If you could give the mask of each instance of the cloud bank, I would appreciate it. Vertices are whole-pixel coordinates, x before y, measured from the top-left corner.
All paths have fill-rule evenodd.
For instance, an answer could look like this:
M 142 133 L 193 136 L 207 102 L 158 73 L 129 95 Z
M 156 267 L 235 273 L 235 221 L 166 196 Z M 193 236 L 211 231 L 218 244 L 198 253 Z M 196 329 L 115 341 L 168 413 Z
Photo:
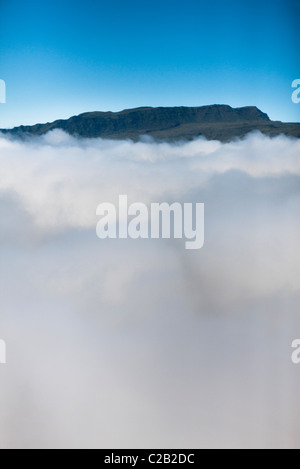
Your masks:
M 227 144 L 198 140 L 176 144 L 158 143 L 148 139 L 135 143 L 129 141 L 80 140 L 56 130 L 42 137 L 21 141 L 0 136 L 0 248 L 1 258 L 0 337 L 7 341 L 8 365 L 0 368 L 0 448 L 192 447 L 298 447 L 300 370 L 291 363 L 291 342 L 299 336 L 300 250 L 300 141 L 284 137 L 270 139 L 258 133 Z M 127 194 L 130 202 L 204 202 L 206 206 L 206 241 L 200 252 L 187 252 L 180 240 L 99 240 L 96 236 L 96 207 L 103 202 L 117 203 L 119 194 Z

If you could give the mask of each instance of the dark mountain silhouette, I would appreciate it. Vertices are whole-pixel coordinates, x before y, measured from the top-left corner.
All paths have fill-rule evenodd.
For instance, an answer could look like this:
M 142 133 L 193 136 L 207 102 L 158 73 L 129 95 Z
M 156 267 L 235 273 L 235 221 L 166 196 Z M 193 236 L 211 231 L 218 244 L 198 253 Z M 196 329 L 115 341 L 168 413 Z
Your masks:
M 300 123 L 291 124 L 271 121 L 267 115 L 255 107 L 234 108 L 224 105 L 212 105 L 214 106 L 194 107 L 152 108 L 148 107 L 128 110 L 116 113 L 110 112 L 91 112 L 72 117 L 67 120 L 58 120 L 52 123 L 18 127 L 11 130 L 4 130 L 3 132 L 19 136 L 30 135 L 42 135 L 49 131 L 56 129 L 61 129 L 72 135 L 89 138 L 126 139 L 138 140 L 144 134 L 160 140 L 167 140 L 171 141 L 183 139 L 191 140 L 202 135 L 210 140 L 218 140 L 225 142 L 237 137 L 243 137 L 250 132 L 259 131 L 268 136 L 276 136 L 282 134 L 293 137 L 300 138 Z

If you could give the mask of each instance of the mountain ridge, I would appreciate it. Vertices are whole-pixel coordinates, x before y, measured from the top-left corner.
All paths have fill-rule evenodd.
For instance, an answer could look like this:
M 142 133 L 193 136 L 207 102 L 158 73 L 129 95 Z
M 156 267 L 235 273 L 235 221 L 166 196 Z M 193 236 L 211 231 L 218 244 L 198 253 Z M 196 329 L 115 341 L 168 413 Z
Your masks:
M 269 116 L 254 106 L 234 108 L 228 105 L 213 105 L 197 107 L 143 107 L 125 110 L 118 112 L 105 112 L 97 111 L 84 113 L 64 120 L 62 119 L 47 123 L 30 126 L 20 126 L 13 129 L 5 129 L 0 132 L 21 137 L 32 135 L 42 135 L 52 130 L 59 129 L 63 130 L 71 135 L 87 138 L 126 139 L 138 140 L 143 136 L 149 136 L 159 140 L 173 141 L 180 140 L 191 140 L 201 136 L 211 140 L 229 141 L 234 138 L 241 138 L 253 131 L 259 131 L 266 135 L 273 137 L 282 134 L 300 139 L 300 123 L 285 123 L 270 120 Z

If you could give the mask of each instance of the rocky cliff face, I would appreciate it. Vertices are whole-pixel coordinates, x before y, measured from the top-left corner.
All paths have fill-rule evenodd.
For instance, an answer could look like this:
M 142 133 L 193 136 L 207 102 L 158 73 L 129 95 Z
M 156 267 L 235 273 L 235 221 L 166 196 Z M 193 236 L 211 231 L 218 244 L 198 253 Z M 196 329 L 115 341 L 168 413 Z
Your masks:
M 288 124 L 271 121 L 267 115 L 255 107 L 232 108 L 225 105 L 215 105 L 200 107 L 146 108 L 133 109 L 115 113 L 109 112 L 92 112 L 72 117 L 67 120 L 59 120 L 52 123 L 40 124 L 33 126 L 23 126 L 10 130 L 4 130 L 3 132 L 21 136 L 26 135 L 41 135 L 51 130 L 61 129 L 72 135 L 89 138 L 130 139 L 136 140 L 145 135 L 162 140 L 176 140 L 185 139 L 189 140 L 201 136 L 205 137 L 210 140 L 228 141 L 236 137 L 242 137 L 255 130 L 270 136 L 275 136 L 281 134 L 300 138 L 300 124 Z

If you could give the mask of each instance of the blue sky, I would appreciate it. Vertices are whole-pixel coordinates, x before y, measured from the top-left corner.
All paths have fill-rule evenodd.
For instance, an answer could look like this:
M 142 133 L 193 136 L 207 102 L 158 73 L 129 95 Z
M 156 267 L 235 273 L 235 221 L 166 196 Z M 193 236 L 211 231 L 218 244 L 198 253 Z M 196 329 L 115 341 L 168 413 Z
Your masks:
M 7 104 L 0 104 L 0 127 L 50 121 L 93 110 L 117 110 L 141 106 L 198 106 L 208 104 L 229 104 L 233 106 L 256 105 L 275 119 L 286 121 L 300 121 L 300 106 L 291 102 L 291 82 L 300 76 L 299 43 L 300 35 L 298 22 L 300 15 L 300 0 L 218 0 L 214 1 L 190 0 L 181 1 L 175 0 L 118 0 L 102 1 L 52 0 L 46 3 L 39 0 L 0 0 L 0 77 L 7 83 Z

